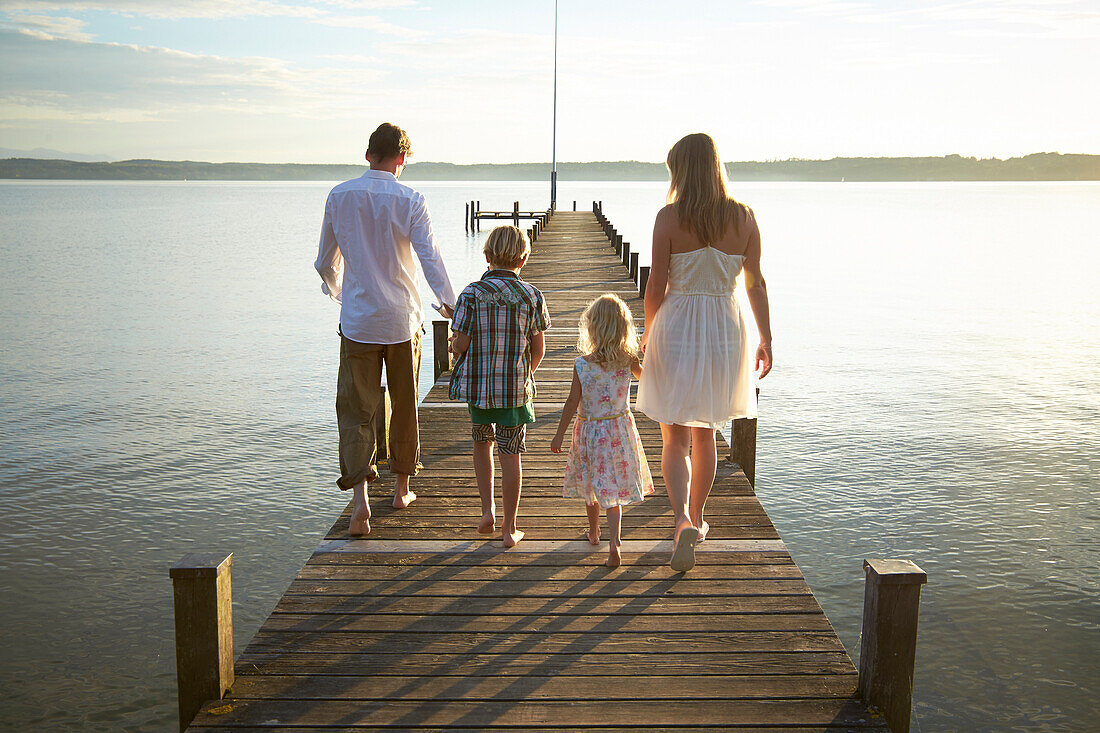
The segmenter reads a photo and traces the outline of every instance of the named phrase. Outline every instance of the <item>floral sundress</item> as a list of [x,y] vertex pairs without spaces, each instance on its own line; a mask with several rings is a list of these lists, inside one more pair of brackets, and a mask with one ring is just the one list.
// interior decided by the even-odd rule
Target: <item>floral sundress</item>
[[563,497],[580,498],[590,505],[597,502],[604,508],[637,503],[653,492],[652,478],[633,416],[629,408],[629,389],[632,370],[626,365],[607,368],[577,356],[575,363],[582,394],[579,412],[573,430],[565,471]]

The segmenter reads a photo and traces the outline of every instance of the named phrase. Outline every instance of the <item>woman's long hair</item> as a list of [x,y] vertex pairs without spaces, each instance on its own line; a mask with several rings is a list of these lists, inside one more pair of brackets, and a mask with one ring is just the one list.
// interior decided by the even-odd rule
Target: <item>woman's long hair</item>
[[640,353],[639,340],[630,309],[618,296],[609,293],[599,297],[588,306],[581,317],[577,349],[589,360],[605,366],[624,366],[638,360]]
[[682,138],[670,149],[666,161],[670,176],[670,186],[666,202],[675,205],[680,226],[693,232],[703,245],[711,245],[720,239],[731,224],[737,232],[747,217],[747,208],[729,196],[726,186],[726,177],[714,140],[706,133],[693,133]]

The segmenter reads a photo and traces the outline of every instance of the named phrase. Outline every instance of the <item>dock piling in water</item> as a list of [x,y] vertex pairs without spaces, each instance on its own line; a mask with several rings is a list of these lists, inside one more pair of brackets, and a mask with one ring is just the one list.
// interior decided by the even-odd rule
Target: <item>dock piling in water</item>
[[859,693],[864,702],[881,710],[893,733],[909,733],[920,593],[922,585],[927,582],[927,575],[920,567],[907,560],[866,559],[863,564],[866,577],[859,664]]
[[168,569],[173,586],[177,682],[180,731],[185,730],[206,701],[221,699],[234,682],[231,581],[232,554],[210,553],[189,553]]

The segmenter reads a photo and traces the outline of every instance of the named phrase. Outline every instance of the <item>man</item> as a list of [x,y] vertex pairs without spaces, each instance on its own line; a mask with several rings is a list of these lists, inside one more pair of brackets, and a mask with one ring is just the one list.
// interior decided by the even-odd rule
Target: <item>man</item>
[[385,122],[371,134],[365,157],[371,168],[362,176],[337,185],[328,195],[315,266],[323,281],[322,291],[341,304],[340,325],[341,342],[336,407],[339,431],[340,489],[353,489],[353,510],[349,533],[359,536],[370,532],[367,484],[377,479],[374,419],[382,404],[381,372],[384,364],[391,401],[390,442],[390,469],[396,476],[394,508],[406,508],[416,497],[409,487],[410,478],[421,470],[417,410],[422,332],[422,308],[417,286],[415,253],[439,305],[432,306],[447,318],[451,317],[456,298],[433,234],[424,196],[397,181],[412,147],[404,130]]

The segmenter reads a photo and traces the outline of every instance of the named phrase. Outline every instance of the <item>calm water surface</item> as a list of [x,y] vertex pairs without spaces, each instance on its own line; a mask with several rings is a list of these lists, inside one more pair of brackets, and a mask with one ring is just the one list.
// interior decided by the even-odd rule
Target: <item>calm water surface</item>
[[[858,655],[863,557],[910,557],[930,574],[923,600],[914,697],[919,731],[1089,730],[1100,716],[1100,511],[1096,500],[1100,471],[1100,185],[1090,183],[753,184],[733,187],[758,212],[773,312],[776,370],[763,384],[757,491],[848,649]],[[0,567],[1,571],[0,728],[169,731],[175,724],[172,606],[166,567],[187,551],[232,550],[236,647],[246,644],[347,499],[336,489],[334,397],[338,308],[321,294],[312,266],[323,202],[331,184],[299,183],[0,183]],[[484,208],[544,207],[547,186],[533,183],[423,183],[456,286],[480,274],[479,240],[462,232],[463,201],[479,197]],[[584,207],[597,198],[628,241],[645,250],[663,184],[563,182],[560,198]]]

